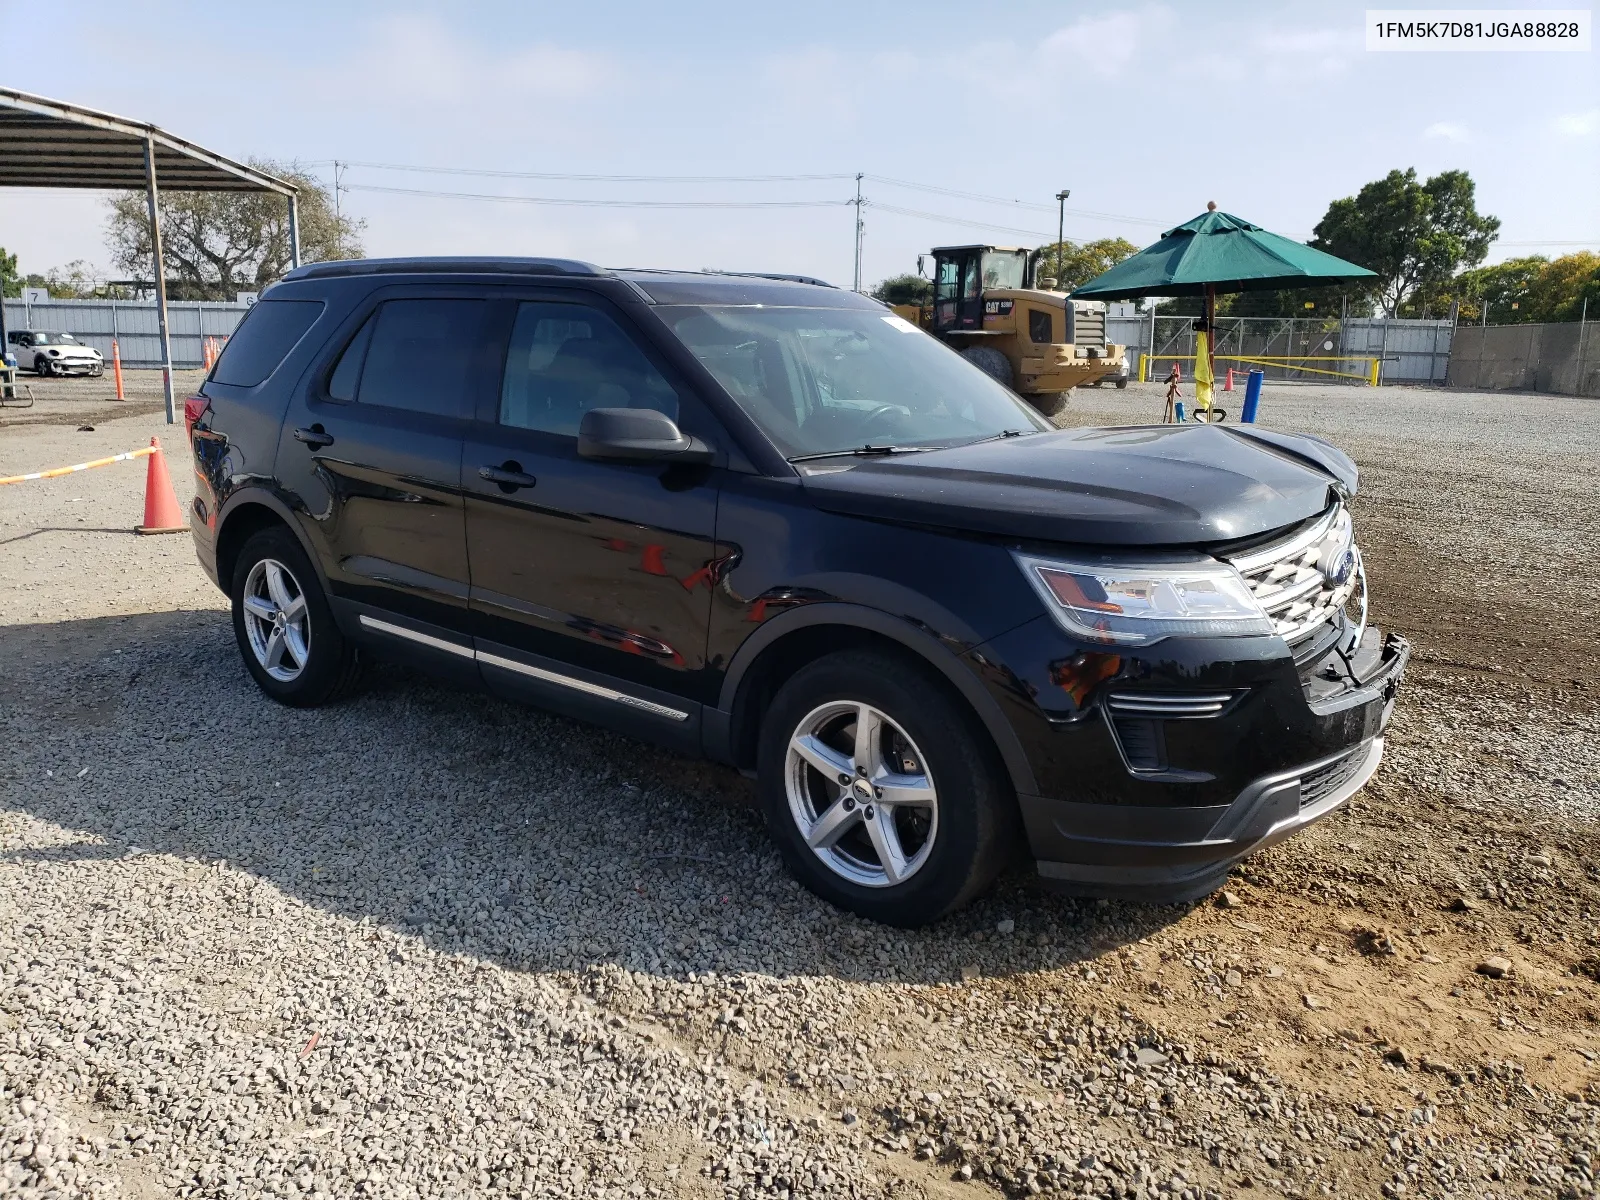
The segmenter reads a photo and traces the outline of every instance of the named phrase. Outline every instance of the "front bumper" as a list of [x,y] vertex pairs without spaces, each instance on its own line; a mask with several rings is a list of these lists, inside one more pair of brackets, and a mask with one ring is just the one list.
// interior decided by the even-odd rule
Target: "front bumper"
[[1228,803],[1187,806],[1088,803],[1025,795],[1018,798],[1039,874],[1047,883],[1075,893],[1168,903],[1192,900],[1219,887],[1230,867],[1249,854],[1287,838],[1338,808],[1369,780],[1381,763],[1385,733],[1411,649],[1405,638],[1369,630],[1355,656],[1358,683],[1309,695],[1306,701],[1324,742],[1338,747],[1301,764],[1267,773],[1250,781]]
[[103,362],[99,360],[79,359],[57,359],[41,360],[39,368],[57,376],[76,375],[91,376],[103,373]]

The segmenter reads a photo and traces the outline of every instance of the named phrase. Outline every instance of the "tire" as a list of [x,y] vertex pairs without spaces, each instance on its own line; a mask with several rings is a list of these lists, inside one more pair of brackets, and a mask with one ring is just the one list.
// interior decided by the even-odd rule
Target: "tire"
[[961,352],[962,357],[989,376],[1007,387],[1012,387],[1014,378],[1010,361],[1002,352],[991,346],[971,346]]
[[1052,418],[1061,414],[1068,406],[1072,390],[1066,391],[1026,394],[1023,398],[1040,413]]
[[41,357],[37,357],[35,361],[35,371],[38,376],[42,378],[54,376],[54,372],[48,359]]
[[[758,787],[768,827],[788,868],[809,889],[828,902],[870,920],[908,929],[925,925],[961,907],[984,890],[1011,858],[1017,840],[1016,797],[995,752],[976,726],[976,720],[940,678],[904,659],[871,650],[831,654],[805,667],[782,686],[762,719],[758,760]],[[870,778],[900,781],[875,788],[856,771],[855,733],[862,706],[882,721],[871,758],[881,763]],[[883,837],[892,836],[900,878],[884,870]],[[884,807],[882,796],[898,791],[907,803]],[[914,802],[917,797],[932,798],[929,810]],[[794,745],[806,738],[806,758]],[[817,764],[819,758],[831,767],[827,776]],[[820,847],[808,844],[808,831]]]
[[[277,702],[293,707],[314,707],[330,703],[348,694],[358,681],[361,665],[356,647],[339,632],[315,571],[294,535],[283,526],[273,526],[251,535],[237,556],[230,585],[233,627],[243,662],[260,689]],[[265,619],[267,609],[286,614],[282,623]],[[275,648],[267,630],[278,630],[283,641]]]
[[90,376],[96,378],[103,376],[104,369],[102,365],[96,365],[90,368]]
[[1127,376],[1117,378],[1116,385],[1117,390],[1125,390],[1128,386],[1129,381]]

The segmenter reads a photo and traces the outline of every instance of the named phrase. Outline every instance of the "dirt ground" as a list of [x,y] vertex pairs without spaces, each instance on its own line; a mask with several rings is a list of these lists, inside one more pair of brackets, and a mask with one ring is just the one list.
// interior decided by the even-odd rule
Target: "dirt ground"
[[[395,774],[450,777],[449,752],[493,728],[534,730],[505,763],[577,773],[603,758],[603,776],[717,822],[725,845],[653,867],[633,885],[644,898],[658,874],[715,861],[712,890],[793,924],[728,932],[706,950],[707,925],[621,915],[608,943],[606,891],[555,906],[583,937],[542,958],[498,953],[492,927],[446,946],[454,956],[498,961],[519,986],[567,987],[622,1023],[719,1065],[785,1111],[822,1113],[825,1124],[795,1129],[844,1155],[815,1188],[737,1165],[738,1135],[658,1126],[642,1178],[657,1195],[948,1195],[951,1188],[1094,1195],[1315,1195],[1592,1196],[1600,1150],[1600,511],[1600,420],[1592,399],[1284,385],[1268,388],[1262,423],[1322,435],[1349,451],[1364,472],[1355,525],[1370,573],[1374,624],[1403,632],[1416,647],[1378,776],[1333,818],[1242,865],[1219,897],[1181,909],[1075,901],[1040,891],[1024,870],[931,932],[890,935],[779,889],[739,776],[554,719],[458,696],[401,673],[381,674],[370,696],[326,716],[317,736],[367,745],[394,729]],[[133,837],[86,800],[48,799],[39,782],[51,753],[107,761],[203,712],[209,735],[181,745],[161,735],[159,782],[125,785],[160,818],[145,847],[238,860],[206,832],[216,802],[200,785],[221,738],[293,731],[237,680],[221,598],[201,575],[186,538],[134,538],[144,467],[119,467],[0,491],[0,883],[0,955],[36,956],[45,929],[65,960],[92,957],[69,902],[48,899],[62,864],[34,844]],[[50,423],[0,429],[0,475],[83,461],[171,432],[152,415],[109,417],[102,400],[55,400]],[[1152,1092],[1156,1124],[1112,1126],[1084,1056],[1114,1037],[1195,1069],[1189,1084]],[[1125,424],[1159,417],[1158,387],[1076,393],[1064,424]],[[295,920],[355,923],[440,950],[405,912],[345,907],[310,888]],[[1044,1146],[1048,1132],[1104,1140],[1116,1165],[1145,1145],[1151,1172],[1101,1186],[1107,1150],[1057,1170]],[[1003,1080],[1024,1116],[996,1141],[956,1104]],[[32,1016],[17,1004],[0,1013],[0,1069],[34,1070],[42,1041],[4,1040]],[[623,839],[655,837],[657,810],[622,806]],[[810,1072],[814,1022],[833,1023],[833,1068]],[[105,663],[138,660],[125,686],[104,683]],[[237,868],[281,889],[290,885],[263,862]],[[182,501],[191,487],[181,450],[170,457]],[[828,1085],[854,1053],[877,1064]],[[76,883],[86,913],[101,885],[91,873]],[[317,836],[288,817],[273,837]],[[332,1179],[326,1195],[354,1189],[353,1177]],[[183,685],[147,693],[163,674]]]

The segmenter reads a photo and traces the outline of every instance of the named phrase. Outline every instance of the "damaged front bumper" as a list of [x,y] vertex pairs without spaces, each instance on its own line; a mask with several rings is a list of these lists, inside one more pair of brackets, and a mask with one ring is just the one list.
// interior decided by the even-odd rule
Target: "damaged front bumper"
[[1247,855],[1288,838],[1338,808],[1369,780],[1381,763],[1385,733],[1411,649],[1405,638],[1368,629],[1349,661],[1350,670],[1342,687],[1308,688],[1306,700],[1316,724],[1342,747],[1315,760],[1253,780],[1230,803],[1197,807],[1154,807],[1081,803],[1026,796],[1018,797],[1042,881],[1074,893],[1169,903],[1193,900],[1217,888],[1233,865]]

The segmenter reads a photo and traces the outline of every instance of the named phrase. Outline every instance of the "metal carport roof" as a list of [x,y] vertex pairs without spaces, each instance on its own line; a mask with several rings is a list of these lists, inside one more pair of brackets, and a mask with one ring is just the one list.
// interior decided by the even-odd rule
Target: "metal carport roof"
[[[288,204],[291,266],[299,266],[298,219],[295,186],[166,132],[156,126],[7,88],[0,88],[0,187],[78,188],[145,191],[149,202],[168,422],[176,421],[157,198],[159,186],[181,191],[270,191],[284,196]],[[0,311],[0,341],[4,340],[3,315]]]

